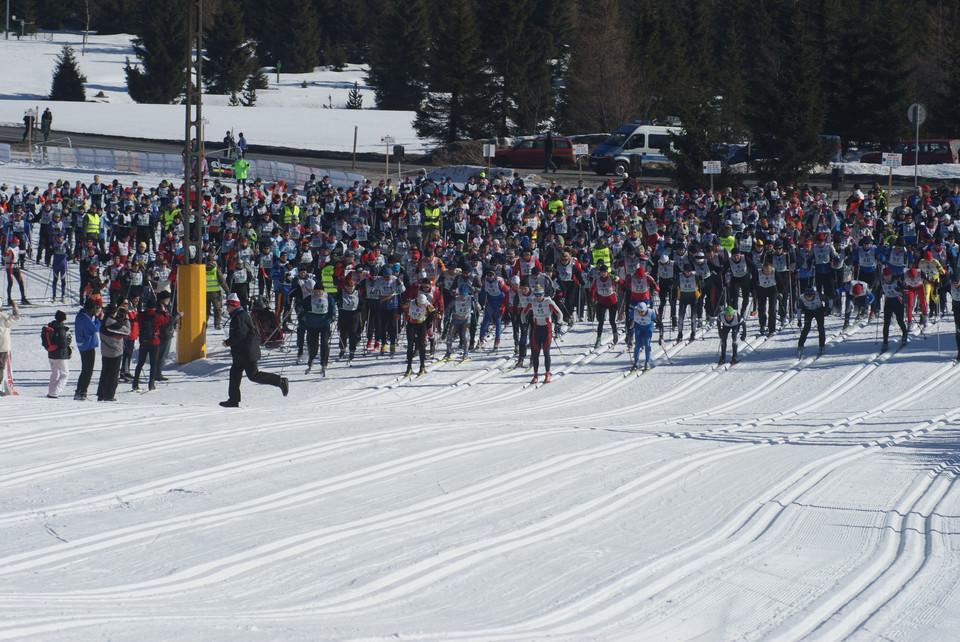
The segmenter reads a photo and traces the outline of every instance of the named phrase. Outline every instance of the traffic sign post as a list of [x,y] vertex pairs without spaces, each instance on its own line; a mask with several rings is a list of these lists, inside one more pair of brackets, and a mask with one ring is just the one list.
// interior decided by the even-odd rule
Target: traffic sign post
[[721,161],[715,161],[709,160],[707,161],[703,161],[703,173],[709,175],[710,175],[710,188],[712,193],[714,187],[714,175],[722,173],[722,165]]
[[491,164],[493,157],[495,157],[497,147],[496,144],[483,144],[483,157],[487,159],[487,173],[489,174],[491,170]]
[[918,165],[919,143],[919,126],[927,119],[927,111],[924,105],[917,103],[912,103],[908,109],[907,116],[910,123],[915,125],[915,160],[914,164],[915,170],[915,175],[914,188],[918,183]]
[[391,136],[383,136],[380,141],[386,146],[385,167],[385,178],[389,177],[389,169],[390,145],[395,142],[395,138]]
[[889,168],[888,187],[888,199],[891,192],[892,192],[892,169],[895,167],[900,167],[902,164],[902,154],[898,153],[892,153],[884,152],[882,155],[882,166],[886,166]]
[[587,144],[573,144],[573,154],[578,166],[579,180],[582,180],[582,167],[583,157],[588,156],[589,153]]

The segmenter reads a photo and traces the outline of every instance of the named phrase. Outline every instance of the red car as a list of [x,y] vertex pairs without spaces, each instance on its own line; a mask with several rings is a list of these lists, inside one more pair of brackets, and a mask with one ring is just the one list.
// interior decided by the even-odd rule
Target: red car
[[[523,139],[510,148],[497,150],[494,158],[495,164],[499,167],[536,167],[543,168],[545,163],[544,141],[545,137]],[[572,141],[568,138],[554,137],[553,161],[558,167],[575,164]]]

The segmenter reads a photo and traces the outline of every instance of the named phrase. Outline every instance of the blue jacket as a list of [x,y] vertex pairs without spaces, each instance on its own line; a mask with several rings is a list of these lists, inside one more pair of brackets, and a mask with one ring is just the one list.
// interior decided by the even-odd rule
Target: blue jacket
[[100,346],[99,335],[101,320],[95,317],[91,318],[86,312],[80,311],[77,315],[75,321],[75,334],[78,350],[83,351],[94,349]]

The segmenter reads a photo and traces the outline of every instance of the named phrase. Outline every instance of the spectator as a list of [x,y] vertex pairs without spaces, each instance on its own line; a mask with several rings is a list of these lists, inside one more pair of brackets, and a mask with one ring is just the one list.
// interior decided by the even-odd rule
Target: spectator
[[50,109],[46,108],[41,117],[41,130],[43,134],[45,143],[48,139],[51,131],[52,121],[52,113]]
[[101,347],[101,370],[97,393],[97,401],[116,401],[115,396],[124,347],[124,340],[130,332],[130,323],[127,315],[128,303],[126,299],[120,298],[116,305],[111,304],[107,309],[100,331]]
[[66,387],[69,374],[69,361],[72,354],[72,335],[69,328],[66,324],[67,314],[59,309],[55,314],[55,320],[42,328],[42,344],[47,351],[51,371],[47,397],[55,399],[62,395]]
[[79,376],[74,399],[80,401],[86,400],[88,387],[91,380],[95,363],[96,349],[99,345],[99,331],[104,314],[101,306],[95,298],[88,298],[83,308],[77,315],[75,319],[75,332],[77,340],[77,344],[81,359],[81,372]]

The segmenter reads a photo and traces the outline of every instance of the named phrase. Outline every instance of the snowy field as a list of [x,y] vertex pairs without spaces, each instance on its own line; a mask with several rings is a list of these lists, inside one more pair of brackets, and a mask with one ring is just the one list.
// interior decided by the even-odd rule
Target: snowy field
[[244,382],[242,410],[222,410],[229,357],[214,334],[207,359],[168,369],[169,382],[153,393],[133,393],[123,384],[116,404],[45,399],[47,371],[38,331],[57,308],[42,301],[47,273],[32,266],[27,278],[33,302],[13,334],[17,397],[4,397],[0,454],[0,639],[469,639],[473,640],[590,639],[955,639],[960,631],[957,552],[960,528],[958,368],[949,318],[896,353],[877,354],[875,323],[839,334],[839,319],[829,317],[826,355],[797,362],[793,327],[763,342],[751,336],[735,369],[714,370],[718,343],[713,334],[687,346],[654,347],[655,368],[641,377],[623,377],[628,358],[616,348],[593,350],[593,331],[581,323],[554,351],[553,383],[524,389],[529,372],[500,372],[510,354],[482,354],[461,365],[435,364],[423,378],[400,382],[401,358],[359,358],[353,367],[332,361],[326,379],[304,374],[290,352],[268,351],[260,367],[291,377],[291,395]]
[[[48,369],[38,331],[62,307],[73,320],[77,307],[47,303],[48,270],[31,265],[26,277],[31,305],[12,335],[17,396],[0,398],[0,639],[362,640],[948,640],[960,638],[959,368],[950,317],[897,351],[879,355],[875,322],[840,333],[840,318],[827,318],[827,351],[821,358],[795,359],[796,327],[761,342],[752,331],[735,369],[715,370],[719,342],[714,334],[686,346],[654,347],[654,369],[640,377],[623,377],[629,359],[617,346],[595,351],[593,330],[581,323],[554,349],[553,383],[524,389],[531,372],[503,372],[511,353],[479,354],[463,365],[434,364],[423,378],[399,382],[401,357],[332,362],[326,379],[304,374],[291,352],[266,351],[260,367],[291,377],[291,394],[244,382],[241,410],[223,410],[230,359],[215,333],[208,337],[208,359],[168,368],[157,392],[135,393],[122,384],[117,404],[46,399]],[[288,83],[268,109],[221,108],[210,115],[212,129],[242,128],[253,143],[314,145],[294,131],[309,108],[325,150],[340,146],[333,115],[373,118],[375,135],[405,136],[390,114],[284,106],[302,77],[283,78]],[[97,59],[127,44],[96,39],[80,66],[110,97],[109,105],[53,105],[55,129],[74,119],[77,130],[174,138],[183,124],[168,131],[123,97],[122,71]],[[0,81],[17,100],[0,100],[0,121],[19,122],[23,107],[49,91],[49,70],[63,37],[52,43],[0,41]],[[58,178],[90,181],[93,171],[29,170],[17,165],[0,168],[0,182],[41,185]],[[69,394],[81,365],[75,353]]]
[[[176,105],[137,105],[127,94],[123,63],[127,57],[136,62],[129,35],[91,36],[85,55],[81,56],[82,34],[55,33],[52,40],[0,40],[0,84],[4,89],[0,98],[0,124],[21,126],[25,109],[51,107],[55,138],[59,132],[79,132],[151,139],[182,139],[184,130],[184,107]],[[419,139],[412,126],[414,112],[376,111],[373,90],[365,85],[363,68],[351,64],[343,73],[320,68],[309,74],[280,74],[280,84],[276,74],[268,74],[270,88],[259,91],[256,108],[227,106],[228,96],[204,95],[203,115],[210,121],[206,128],[206,139],[220,141],[225,131],[244,132],[249,144],[344,152],[353,150],[354,125],[358,128],[358,152],[384,152],[380,137],[393,136],[398,144],[407,146],[408,151],[420,152],[430,146]],[[65,43],[75,48],[80,72],[87,76],[87,103],[48,102],[55,61]],[[343,109],[355,81],[359,84],[365,110]],[[101,91],[105,98],[94,97]]]

